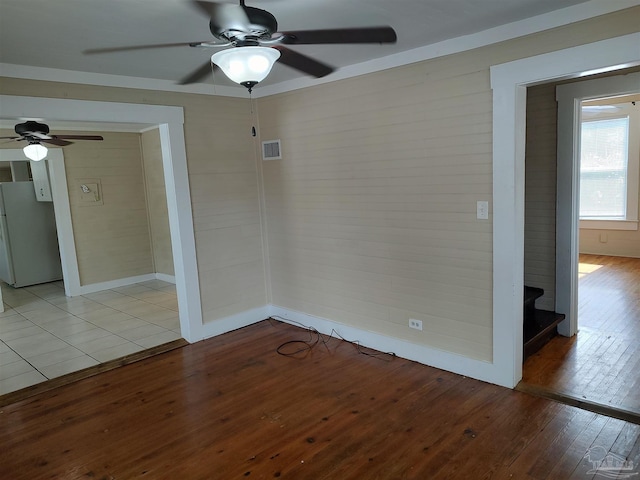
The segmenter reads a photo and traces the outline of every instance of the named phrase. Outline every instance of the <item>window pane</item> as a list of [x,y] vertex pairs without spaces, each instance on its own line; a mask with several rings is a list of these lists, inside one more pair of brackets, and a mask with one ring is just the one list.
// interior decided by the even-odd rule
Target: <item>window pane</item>
[[580,181],[580,217],[589,217],[626,218],[627,166],[628,137],[628,117],[612,119],[582,122]]

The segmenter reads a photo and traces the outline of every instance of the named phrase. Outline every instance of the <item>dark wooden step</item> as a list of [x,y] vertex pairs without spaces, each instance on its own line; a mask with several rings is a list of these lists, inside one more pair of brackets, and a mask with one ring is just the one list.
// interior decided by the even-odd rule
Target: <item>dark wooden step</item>
[[557,325],[565,319],[565,315],[549,311],[535,309],[528,312],[524,327],[523,335],[524,339],[524,345],[523,360],[534,354],[552,338],[557,335]]
[[539,298],[544,295],[544,290],[540,288],[534,287],[524,286],[524,302],[525,314],[527,310],[535,308],[535,301]]

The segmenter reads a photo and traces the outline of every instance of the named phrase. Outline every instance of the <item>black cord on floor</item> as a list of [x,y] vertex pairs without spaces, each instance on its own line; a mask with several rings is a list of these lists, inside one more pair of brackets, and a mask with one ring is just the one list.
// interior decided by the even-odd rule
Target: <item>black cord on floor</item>
[[[309,332],[309,340],[291,340],[283,343],[277,347],[276,352],[284,356],[301,358],[300,354],[304,353],[303,358],[315,347],[320,343],[324,345],[328,352],[332,353],[328,345],[329,340],[336,338],[350,344],[356,349],[357,353],[375,358],[388,362],[392,361],[397,355],[393,352],[369,352],[362,349],[364,348],[358,340],[353,341],[345,338],[332,328],[330,335],[326,336],[313,327],[308,326],[296,321],[276,316],[272,316],[269,320],[275,319],[287,323],[292,323],[300,326]],[[288,351],[288,347],[293,345],[300,347],[292,351]]]

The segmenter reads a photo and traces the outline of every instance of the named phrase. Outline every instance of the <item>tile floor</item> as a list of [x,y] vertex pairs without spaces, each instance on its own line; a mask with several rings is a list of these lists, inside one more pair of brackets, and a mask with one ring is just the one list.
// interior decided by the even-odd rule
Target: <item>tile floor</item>
[[0,315],[0,395],[15,391],[40,382],[181,338],[175,285],[157,280],[71,298],[65,296],[63,282],[56,282],[15,289],[0,281],[5,309]]

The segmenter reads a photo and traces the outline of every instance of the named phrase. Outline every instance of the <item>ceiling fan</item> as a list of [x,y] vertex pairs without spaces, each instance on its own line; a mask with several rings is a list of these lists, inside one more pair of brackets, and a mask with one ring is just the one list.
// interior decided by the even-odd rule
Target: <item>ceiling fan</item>
[[49,135],[50,130],[48,125],[31,120],[23,123],[15,124],[14,130],[18,136],[0,137],[0,139],[30,142],[25,146],[23,150],[26,156],[32,160],[36,161],[41,160],[46,156],[47,148],[41,143],[46,143],[58,146],[65,146],[73,144],[70,140],[103,140],[103,137],[98,135]]
[[184,84],[194,83],[205,77],[211,70],[211,63],[220,67],[231,80],[246,87],[251,92],[252,88],[266,77],[277,60],[286,65],[317,78],[323,77],[334,71],[333,67],[288,48],[284,45],[320,44],[395,43],[397,38],[394,28],[387,26],[310,30],[278,31],[278,24],[276,18],[269,11],[245,5],[245,0],[239,0],[239,5],[198,0],[190,0],[194,5],[210,18],[210,30],[216,40],[195,42],[131,46],[85,50],[86,54],[104,53],[183,46],[211,48],[212,47],[231,47],[213,54],[211,60],[184,77],[179,83]]

